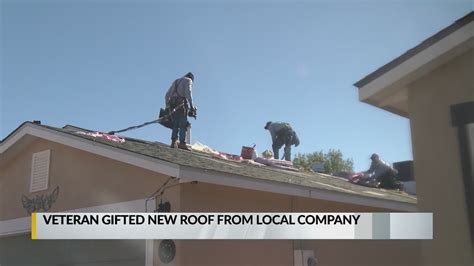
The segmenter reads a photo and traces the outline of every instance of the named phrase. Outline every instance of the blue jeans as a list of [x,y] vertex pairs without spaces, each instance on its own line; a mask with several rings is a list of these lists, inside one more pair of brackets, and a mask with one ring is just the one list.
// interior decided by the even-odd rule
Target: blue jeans
[[291,146],[293,143],[293,136],[294,132],[292,130],[288,129],[284,129],[277,132],[277,136],[275,141],[272,146],[275,160],[276,159],[280,159],[279,156],[279,149],[284,145],[285,145],[284,150],[284,157],[286,161],[291,161]]
[[181,143],[185,143],[186,138],[188,119],[187,121],[187,116],[182,114],[176,114],[176,113],[172,115],[173,125],[171,140],[177,140],[178,138],[178,132],[179,134],[179,142]]
[[287,161],[291,161],[291,144],[289,143],[275,143],[272,145],[274,156],[274,158],[279,160],[279,149],[284,145],[285,145],[284,150],[285,154],[285,160]]

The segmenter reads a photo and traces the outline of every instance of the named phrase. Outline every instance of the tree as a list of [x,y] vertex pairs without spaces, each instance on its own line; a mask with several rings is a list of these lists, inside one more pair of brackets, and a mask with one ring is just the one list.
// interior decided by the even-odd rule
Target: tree
[[347,159],[344,159],[341,150],[330,149],[326,154],[322,151],[304,154],[298,153],[293,161],[293,165],[298,168],[308,171],[311,169],[314,164],[318,162],[324,164],[324,172],[333,174],[341,171],[353,171],[353,161],[351,158]]

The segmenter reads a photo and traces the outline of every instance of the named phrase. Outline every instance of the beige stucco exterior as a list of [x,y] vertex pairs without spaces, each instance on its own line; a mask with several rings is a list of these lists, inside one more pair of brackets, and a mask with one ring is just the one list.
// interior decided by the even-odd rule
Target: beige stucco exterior
[[457,57],[409,85],[409,114],[412,136],[414,165],[417,184],[418,204],[420,211],[431,211],[434,215],[434,240],[425,242],[425,265],[453,265],[472,265],[472,244],[470,240],[466,201],[464,197],[464,190],[457,128],[451,125],[451,119],[450,106],[456,104],[474,100],[474,77],[473,73],[474,61],[474,49]]
[[356,84],[359,88],[360,99],[370,104],[406,117],[410,120],[413,157],[419,211],[433,212],[433,240],[422,242],[423,250],[423,265],[473,265],[474,250],[469,217],[465,186],[469,177],[463,172],[462,151],[459,128],[453,125],[452,106],[474,102],[474,14],[472,12],[378,70]]
[[[9,225],[24,217],[29,217],[21,202],[22,194],[31,199],[38,195],[48,195],[59,185],[59,196],[49,211],[56,212],[85,209],[92,210],[98,207],[139,200],[141,205],[145,205],[144,199],[150,195],[167,180],[167,176],[90,153],[38,138],[32,140],[29,135],[26,145],[24,140],[20,140],[16,145],[22,148],[20,152],[14,147],[1,155],[8,160],[2,160],[0,167],[0,227],[2,222],[15,221]],[[129,266],[145,264],[145,240],[107,240],[95,241],[91,240],[71,241],[66,240],[48,241],[31,241],[29,230],[25,233],[0,235],[0,265],[77,265],[111,265]],[[48,190],[33,193],[29,193],[32,155],[43,150],[51,150],[49,181]],[[180,186],[175,186],[166,191],[165,198],[173,202],[172,211],[178,210],[180,201],[179,194]],[[9,154],[13,149],[17,154]]]
[[[65,211],[143,199],[150,195],[167,180],[167,176],[53,142],[36,138],[21,150],[13,149],[17,154],[5,156],[0,167],[0,223],[28,216],[21,203],[22,194],[32,199],[35,195],[48,194],[57,186],[61,187],[58,199],[52,206],[51,211]],[[182,240],[176,242],[177,251],[175,259],[169,265],[294,265],[294,250],[313,250],[321,265],[379,265],[382,261],[386,265],[420,265],[420,241],[293,241],[289,240],[267,241],[234,241],[230,240],[210,241]],[[374,212],[391,210],[285,195],[276,193],[231,187],[200,182],[196,184],[184,183],[169,189],[163,196],[172,203],[172,211],[201,212],[292,212]],[[60,263],[81,261],[79,254],[86,254],[93,251],[94,241],[82,242],[84,245],[74,244],[78,241],[37,241],[32,244],[27,231],[23,234],[0,236],[0,245],[11,260],[18,256],[25,262],[31,261],[19,255],[18,250],[33,248],[45,256],[40,250],[57,249],[57,254],[49,253],[47,263],[38,265],[54,265]],[[152,259],[151,265],[165,265],[160,262],[158,254],[159,239],[148,243],[133,241],[115,241],[103,242],[100,246],[104,253],[90,256],[92,260],[99,258],[104,265],[133,265],[142,261],[138,257],[144,255],[146,246],[151,247],[153,255],[146,254],[147,260]],[[29,186],[32,154],[44,150],[51,150],[49,185],[48,190],[29,194]],[[124,251],[113,260],[115,248]],[[83,265],[100,265],[82,261]],[[125,251],[128,244],[130,248],[130,255]],[[183,177],[192,181],[192,175]],[[10,264],[4,262],[2,266]]]
[[[303,241],[280,240],[276,241],[263,240],[259,241],[226,241],[181,241],[182,255],[182,265],[283,265],[293,265],[294,259],[293,250],[313,250],[320,265],[362,265],[419,265],[421,260],[420,251],[420,241],[365,241],[361,240]],[[200,184],[196,187],[183,187],[181,199],[182,211],[229,212],[379,212],[391,211],[376,208],[281,195],[271,193],[205,184]]]
[[[58,185],[60,190],[57,202],[52,205],[51,211],[64,211],[147,198],[151,194],[165,181],[168,177],[153,172],[105,158],[89,153],[44,140],[38,139],[13,158],[0,167],[0,200],[1,204],[0,213],[0,221],[23,217],[27,215],[22,206],[21,199],[22,194],[33,199],[35,195],[50,194]],[[51,150],[49,185],[48,190],[29,194],[32,154],[44,150]],[[175,198],[174,202],[179,203],[179,199]],[[178,190],[179,186],[170,189]]]

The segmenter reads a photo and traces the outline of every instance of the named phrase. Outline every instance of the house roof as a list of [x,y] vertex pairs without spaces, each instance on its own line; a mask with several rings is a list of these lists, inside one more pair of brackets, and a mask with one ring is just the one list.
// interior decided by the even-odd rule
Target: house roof
[[[0,154],[13,144],[6,145],[7,142],[18,141],[21,136],[16,140],[12,140],[18,131],[26,130],[26,128],[35,129],[23,134],[32,134],[41,135],[33,130],[42,130],[86,143],[100,149],[110,149],[114,151],[123,151],[132,156],[122,161],[127,162],[135,158],[157,159],[153,162],[159,163],[165,167],[156,167],[152,170],[180,178],[200,178],[199,181],[246,188],[297,195],[362,205],[399,210],[416,210],[416,197],[400,192],[370,188],[352,184],[341,178],[316,173],[302,172],[297,172],[253,165],[245,163],[214,158],[206,153],[184,151],[177,149],[172,149],[162,143],[125,137],[125,143],[119,143],[78,133],[76,132],[88,130],[68,125],[62,128],[25,122],[11,134],[0,142]],[[166,167],[172,168],[178,166],[181,171],[166,171]],[[110,157],[118,157],[116,153]]]
[[455,21],[455,22],[419,44],[393,60],[379,68],[354,84],[354,86],[358,87],[359,89],[369,83],[388,72],[409,59],[427,48],[431,46],[452,33],[473,21],[474,21],[474,10],[463,17]]

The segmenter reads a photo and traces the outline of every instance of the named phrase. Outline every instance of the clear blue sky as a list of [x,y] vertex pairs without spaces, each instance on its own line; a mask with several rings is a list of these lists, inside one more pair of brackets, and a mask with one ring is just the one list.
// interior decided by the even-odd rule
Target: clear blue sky
[[[24,121],[40,120],[45,124],[59,127],[68,124],[101,131],[115,130],[155,119],[164,102],[164,94],[173,80],[189,71],[195,73],[194,99],[198,109],[198,119],[193,122],[193,139],[225,152],[238,154],[242,145],[256,143],[259,153],[272,145],[269,135],[263,128],[268,120],[290,122],[300,137],[301,145],[293,150],[294,154],[339,148],[346,157],[353,158],[356,171],[368,168],[370,153],[377,152],[389,162],[412,159],[408,120],[358,101],[358,91],[352,84],[474,9],[471,0],[415,1],[224,1],[78,1],[9,1],[1,0],[1,51],[0,138],[4,138]],[[169,143],[170,131],[157,124],[124,134],[128,136]]]

